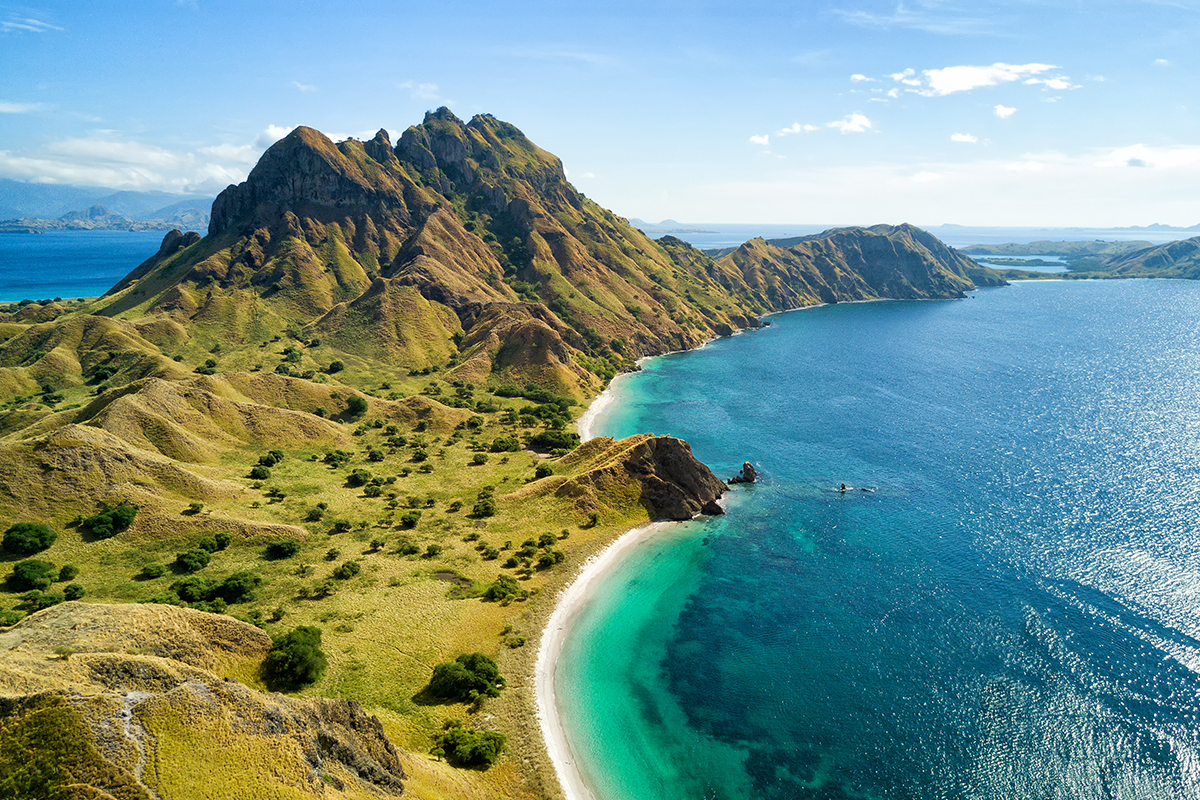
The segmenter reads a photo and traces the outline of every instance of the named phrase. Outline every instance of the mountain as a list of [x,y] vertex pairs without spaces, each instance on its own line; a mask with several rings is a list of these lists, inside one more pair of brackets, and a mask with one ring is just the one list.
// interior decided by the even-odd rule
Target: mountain
[[1108,242],[1102,241],[1041,241],[1025,244],[982,245],[965,248],[962,252],[974,256],[1039,255],[1057,256],[1064,259],[1071,273],[1079,277],[1150,277],[1200,279],[1200,236],[1157,245],[1143,241]]
[[[693,347],[710,337],[757,324],[757,315],[813,302],[893,296],[956,297],[973,285],[960,258],[908,227],[890,238],[876,230],[855,244],[826,247],[818,261],[827,266],[852,253],[857,260],[820,288],[810,263],[804,288],[783,289],[805,271],[770,252],[715,261],[677,239],[653,240],[586,198],[567,181],[560,160],[536,146],[514,127],[485,114],[464,123],[443,108],[407,130],[394,148],[383,129],[371,141],[334,143],[314,129],[299,127],[268,150],[243,184],[227,188],[214,202],[207,236],[181,249],[161,252],[121,282],[93,311],[107,315],[167,314],[227,343],[249,344],[265,330],[297,325],[344,352],[411,369],[443,364],[454,377],[536,383],[574,397],[585,397],[637,357]],[[888,262],[874,265],[869,277],[858,275],[876,254],[864,242],[887,239]]]
[[1157,277],[1195,279],[1200,278],[1200,236],[1154,246],[1150,246],[1114,255],[1092,268],[1097,272],[1125,277]]
[[[52,769],[57,786],[81,796],[189,798],[193,796],[364,797],[416,786],[417,797],[554,797],[529,696],[516,679],[532,671],[539,627],[576,567],[626,529],[654,520],[718,512],[723,485],[680,441],[651,434],[581,443],[570,427],[579,407],[634,361],[760,325],[761,314],[824,302],[885,297],[955,297],[992,276],[912,226],[838,229],[791,242],[752,241],[716,260],[675,237],[652,240],[567,182],[561,162],[507,123],[482,114],[465,123],[441,108],[391,142],[387,133],[336,144],[314,129],[299,127],[267,150],[247,178],[215,198],[206,232],[169,231],[158,250],[97,300],[0,305],[0,518],[49,526],[54,535],[28,568],[40,582],[6,564],[29,553],[6,551],[1,597],[0,663],[0,771]],[[269,694],[260,666],[270,639],[299,626],[318,628],[327,638],[327,670],[292,700]],[[433,669],[484,652],[517,686],[467,703],[430,694]],[[498,733],[510,742],[491,769],[456,769],[469,759],[452,744]],[[199,662],[177,650],[206,630]],[[79,225],[113,216],[97,208],[71,217]],[[84,593],[100,605],[63,602]]]

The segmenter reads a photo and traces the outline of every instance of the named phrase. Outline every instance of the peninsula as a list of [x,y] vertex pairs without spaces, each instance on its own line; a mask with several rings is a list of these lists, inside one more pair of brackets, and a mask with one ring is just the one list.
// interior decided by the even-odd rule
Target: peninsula
[[[762,325],[762,314],[824,303],[881,298],[951,298],[1003,280],[911,225],[846,228],[794,240],[751,241],[716,259],[671,236],[654,241],[571,186],[560,163],[509,124],[483,114],[465,123],[441,108],[392,144],[384,130],[368,141],[333,142],[316,130],[299,127],[267,151],[245,181],[216,197],[206,234],[173,230],[156,253],[94,302],[8,305],[0,312],[0,517],[6,520],[0,632],[0,789],[40,786],[67,796],[159,797],[274,796],[554,797],[560,792],[536,722],[532,678],[538,642],[557,595],[585,561],[629,528],[716,511],[724,487],[680,440],[651,435],[581,442],[572,425],[586,403],[637,360]],[[460,694],[444,678],[477,668],[492,676]]]

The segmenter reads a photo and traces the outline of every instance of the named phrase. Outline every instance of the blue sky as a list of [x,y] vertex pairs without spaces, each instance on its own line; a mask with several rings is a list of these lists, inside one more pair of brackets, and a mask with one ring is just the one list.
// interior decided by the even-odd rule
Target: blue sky
[[333,137],[369,137],[382,126],[396,134],[442,104],[465,119],[484,111],[515,124],[540,146],[562,157],[572,181],[591,198],[622,215],[650,220],[854,224],[879,223],[1092,226],[1200,222],[1200,0],[1157,1],[839,2],[540,2],[376,2],[176,0],[11,5],[0,4],[0,178],[211,194],[244,178],[264,148],[296,124],[313,126]]

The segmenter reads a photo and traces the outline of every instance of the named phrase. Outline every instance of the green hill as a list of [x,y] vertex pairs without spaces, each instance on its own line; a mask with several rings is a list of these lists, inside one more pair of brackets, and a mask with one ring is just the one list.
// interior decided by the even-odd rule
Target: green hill
[[[912,226],[841,229],[791,242],[750,241],[718,261],[674,237],[653,240],[580,194],[566,179],[561,163],[510,125],[484,114],[464,123],[444,108],[407,130],[394,147],[382,130],[372,140],[335,143],[314,129],[300,127],[267,150],[246,180],[215,199],[206,235],[171,231],[155,254],[95,301],[0,306],[0,519],[49,525],[57,536],[19,575],[17,553],[0,553],[0,627],[30,617],[0,636],[40,643],[34,655],[0,652],[0,752],[21,754],[43,729],[97,737],[95,747],[54,771],[56,786],[76,786],[76,795],[355,797],[400,791],[420,798],[556,796],[528,693],[520,681],[487,704],[437,700],[424,691],[434,667],[466,653],[485,652],[510,677],[530,674],[538,632],[574,570],[621,531],[648,521],[717,512],[723,486],[681,441],[650,435],[580,444],[571,423],[587,400],[635,360],[760,325],[761,314],[819,303],[866,299],[954,297],[997,278]],[[297,625],[323,630],[329,667],[294,703],[261,694],[264,636],[234,663],[197,672],[154,651],[197,616],[142,614],[165,625],[163,634],[96,646],[122,619],[102,603],[178,605],[236,616],[278,638]],[[456,723],[507,735],[508,751],[488,770],[460,770],[438,756],[442,732]],[[124,710],[159,742],[153,771],[134,752],[113,753],[102,734]],[[72,643],[51,667],[45,648],[69,622]],[[251,766],[242,796],[229,779],[240,759]],[[273,719],[293,720],[295,731],[255,733]],[[81,676],[94,662],[113,673],[88,683]],[[132,704],[121,685],[152,694]],[[80,687],[98,697],[91,706],[71,694]],[[59,604],[85,595],[97,605]],[[215,789],[197,776],[222,775]]]

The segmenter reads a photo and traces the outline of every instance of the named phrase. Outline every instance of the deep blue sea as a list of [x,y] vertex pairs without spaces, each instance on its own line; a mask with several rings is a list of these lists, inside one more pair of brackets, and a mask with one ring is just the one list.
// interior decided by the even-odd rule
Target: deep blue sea
[[631,553],[573,627],[559,664],[557,690],[578,762],[601,800],[780,798],[1076,798],[1132,799],[1200,798],[1200,283],[1175,281],[1033,282],[975,292],[968,300],[847,304],[777,315],[768,329],[720,340],[700,350],[653,360],[618,384],[619,401],[598,421],[600,433],[621,436],[645,431],[680,436],[723,478],[749,459],[760,469],[761,483],[731,491],[726,516],[678,525]]
[[142,262],[157,252],[165,234],[161,231],[135,232],[105,231],[54,231],[41,234],[0,234],[0,302],[62,298],[92,297],[101,295]]

